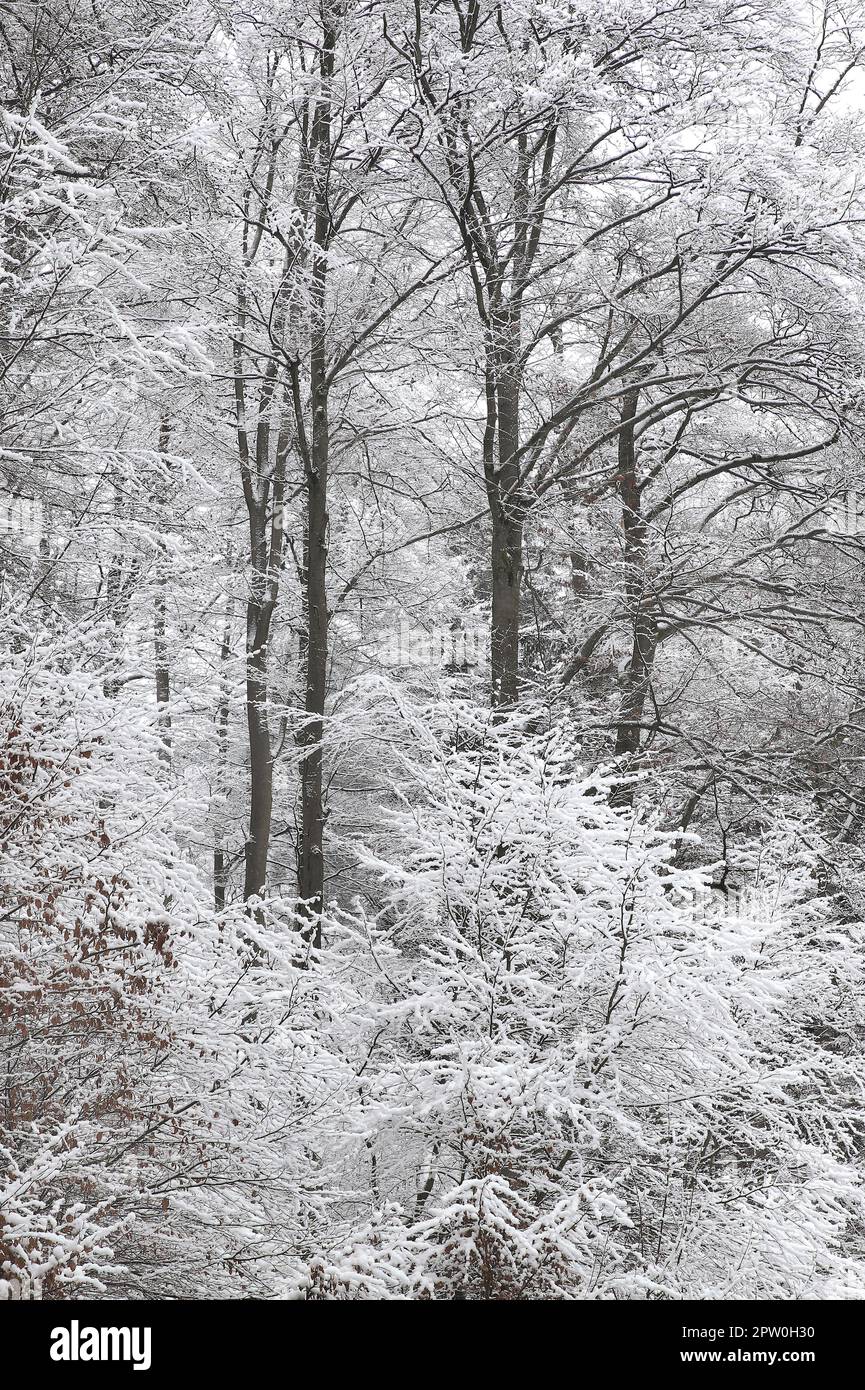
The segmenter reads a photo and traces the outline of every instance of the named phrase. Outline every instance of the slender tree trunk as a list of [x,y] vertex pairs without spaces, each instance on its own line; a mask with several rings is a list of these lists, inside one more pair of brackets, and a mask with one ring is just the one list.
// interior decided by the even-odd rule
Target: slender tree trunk
[[[237,415],[237,435],[249,529],[250,584],[246,625],[246,704],[250,776],[250,815],[245,850],[244,900],[265,894],[273,802],[273,774],[268,707],[268,646],[271,624],[278,597],[284,544],[283,513],[285,469],[290,439],[287,408],[282,388],[278,388],[276,363],[269,360],[258,395],[253,451],[246,415],[246,397],[242,347],[246,323],[246,288],[241,284],[238,301],[234,383]],[[278,400],[281,408],[277,445],[273,451],[271,422]],[[275,325],[281,324],[281,310],[278,304]],[[268,535],[268,508],[272,514]]]
[[249,510],[250,548],[253,556],[252,591],[247,606],[246,707],[250,772],[250,811],[245,853],[244,899],[262,895],[265,889],[272,814],[272,764],[268,710],[267,642],[270,624],[264,595],[261,591],[265,581],[266,565],[264,554],[266,548],[265,503],[263,499]]
[[[285,466],[289,441],[287,412],[276,360],[269,354],[262,374],[258,355],[248,342],[249,305],[247,276],[256,259],[264,235],[282,141],[274,133],[273,102],[276,65],[268,53],[268,80],[254,168],[244,194],[242,234],[243,272],[238,287],[233,351],[237,436],[244,496],[248,514],[250,571],[246,631],[246,703],[250,775],[250,815],[245,850],[244,900],[265,894],[273,802],[273,766],[268,711],[268,641],[278,596],[284,542],[283,513]],[[284,325],[286,282],[284,278],[272,302],[269,328],[273,341],[278,341]],[[247,418],[248,379],[250,375],[261,380],[253,406],[254,421]],[[282,408],[276,450],[272,450],[272,418],[278,405]],[[272,515],[268,540],[268,510]],[[255,369],[249,373],[250,357]]]
[[302,741],[301,800],[302,806],[298,893],[306,902],[310,921],[315,923],[313,934],[315,944],[320,945],[320,926],[318,918],[323,906],[324,870],[323,836],[325,816],[323,794],[323,742],[328,650],[328,624],[326,572],[328,536],[327,492],[328,437],[326,405],[313,388],[313,420],[312,465],[307,481],[308,552],[306,578],[306,663],[305,718]]
[[[248,495],[250,547],[253,560],[250,596],[247,607],[247,662],[246,703],[250,768],[250,809],[249,830],[245,850],[244,899],[263,895],[266,885],[273,807],[273,766],[268,709],[269,690],[268,647],[273,617],[277,603],[284,545],[283,512],[286,462],[290,441],[287,409],[282,412],[274,462],[270,462],[270,430],[264,421],[259,423],[256,451],[259,477],[268,479],[256,496]],[[272,390],[266,397],[267,410],[272,406]],[[267,524],[268,503],[271,511],[269,538]]]
[[[328,187],[331,153],[331,102],[330,85],[334,69],[335,29],[325,22],[320,59],[321,91],[317,100],[311,134],[314,165],[314,242],[311,280],[310,402],[311,410],[311,441],[305,449],[306,517],[306,653],[305,718],[302,733],[300,846],[298,860],[298,896],[304,900],[312,942],[317,948],[321,943],[321,916],[324,900],[324,842],[323,747],[328,651],[327,566],[329,437],[326,321],[327,259],[331,233]],[[298,411],[297,382],[295,377],[295,407]]]
[[625,677],[625,688],[620,706],[616,737],[615,751],[617,756],[633,755],[639,752],[641,740],[641,727],[647,698],[651,684],[653,666],[657,645],[657,623],[651,613],[641,611],[635,614],[632,650]]
[[[646,525],[641,509],[641,489],[638,481],[633,422],[637,412],[640,388],[634,386],[623,395],[621,411],[621,428],[618,439],[618,469],[624,538],[625,590],[633,624],[632,649],[625,675],[616,731],[615,754],[621,758],[634,757],[640,752],[641,728],[646,700],[650,687],[657,642],[657,620],[649,596],[645,594]],[[616,804],[630,804],[633,798],[633,788],[620,788],[613,797]]]
[[492,512],[491,572],[492,582],[491,680],[492,688],[492,703],[496,706],[507,706],[516,703],[519,687],[519,639],[521,615],[521,587],[523,568],[523,522],[508,515],[507,507],[497,503]]
[[[491,314],[492,331],[495,336],[493,347],[494,417],[497,434],[497,454],[491,452],[489,439],[485,441],[485,467],[492,528],[491,543],[491,700],[494,706],[509,706],[516,702],[519,692],[519,667],[524,518],[525,510],[521,492],[518,461],[520,385],[516,346],[519,338],[519,327],[512,310],[499,318]],[[488,434],[490,422],[490,403],[488,386]]]
[[216,719],[217,751],[217,818],[214,830],[213,870],[215,910],[220,911],[226,906],[227,882],[227,869],[223,836],[222,808],[227,783],[229,740],[229,720],[230,710],[227,668],[231,652],[231,627],[232,611],[229,605],[220,651],[220,696]]
[[262,895],[265,890],[272,815],[272,763],[267,712],[267,667],[265,650],[257,644],[247,663],[246,701],[250,764],[250,807],[249,826],[245,849],[244,899]]

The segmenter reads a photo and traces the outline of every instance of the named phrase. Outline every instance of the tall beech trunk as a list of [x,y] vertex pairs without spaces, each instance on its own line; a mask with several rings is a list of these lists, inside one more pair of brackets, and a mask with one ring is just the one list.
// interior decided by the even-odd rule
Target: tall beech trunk
[[[238,433],[244,493],[248,513],[250,574],[246,619],[246,706],[250,778],[249,826],[245,847],[244,900],[263,894],[266,886],[272,815],[273,773],[268,710],[268,643],[278,596],[284,539],[283,514],[285,468],[290,439],[287,413],[283,412],[275,454],[272,449],[270,420],[276,392],[276,366],[270,362],[259,394],[254,456],[251,451],[244,415],[238,409]],[[235,384],[239,402],[242,397],[242,379],[236,371]]]
[[523,525],[521,520],[509,515],[508,508],[497,501],[492,507],[491,579],[492,583],[491,654],[492,703],[496,706],[508,706],[516,703],[519,687],[519,640],[521,616],[521,586],[523,570]]
[[[479,220],[486,227],[484,260],[487,268],[488,312],[487,428],[483,460],[491,518],[491,702],[495,708],[514,705],[519,697],[520,641],[526,500],[520,474],[520,407],[522,387],[522,325],[523,297],[539,245],[544,215],[542,205],[531,206],[530,175],[534,158],[543,150],[539,184],[543,185],[549,178],[557,128],[552,124],[540,145],[533,152],[524,131],[516,137],[517,159],[513,183],[514,231],[512,243],[503,257],[496,249],[497,236],[482,203]],[[497,432],[497,452],[492,449],[491,424]]]
[[[491,702],[494,708],[512,706],[519,698],[521,599],[524,564],[524,531],[528,500],[520,475],[520,406],[523,370],[522,301],[532,281],[554,178],[553,172],[559,126],[559,112],[552,111],[540,134],[512,112],[500,151],[502,167],[506,167],[513,151],[516,156],[509,188],[512,204],[504,210],[495,188],[483,190],[477,177],[490,149],[484,138],[484,158],[477,160],[471,145],[473,122],[465,118],[461,106],[457,120],[443,116],[453,105],[435,90],[421,38],[421,10],[416,6],[415,37],[410,41],[414,77],[421,100],[434,117],[446,165],[449,188],[448,206],[455,214],[465,252],[479,319],[486,338],[486,418],[483,446],[483,468],[491,521],[490,577],[491,589]],[[464,57],[468,60],[483,28],[476,5],[460,21]],[[501,33],[505,35],[505,16],[500,6],[496,18]]]
[[[658,627],[650,596],[645,593],[646,537],[647,526],[642,513],[641,487],[638,481],[633,421],[637,412],[640,388],[634,385],[622,397],[621,426],[618,438],[618,475],[622,509],[622,522],[624,538],[625,593],[633,624],[632,648],[625,674],[616,730],[615,754],[621,758],[633,757],[640,752],[641,728],[646,700],[650,687],[658,636]],[[618,804],[630,804],[633,798],[633,788],[619,788],[613,799]]]
[[228,769],[230,702],[228,668],[231,652],[232,602],[229,598],[220,652],[220,697],[216,715],[217,761],[216,785],[218,813],[214,830],[213,869],[214,901],[216,910],[221,911],[226,905],[228,871],[223,837],[222,804],[227,782]]
[[305,584],[306,655],[305,718],[301,736],[301,820],[298,862],[298,896],[304,900],[310,938],[316,947],[321,946],[321,913],[324,901],[324,846],[323,743],[328,653],[327,587],[329,426],[326,302],[327,296],[327,258],[331,234],[331,216],[328,193],[331,152],[331,82],[334,70],[335,29],[325,21],[320,54],[321,90],[316,103],[310,138],[314,187],[314,237],[310,292],[310,381],[311,439],[301,429],[302,413],[297,372],[293,379],[296,418],[303,441],[306,515]]
[[491,519],[491,703],[496,707],[515,704],[519,691],[519,650],[523,564],[524,503],[521,494],[518,460],[519,432],[520,379],[517,346],[519,339],[519,305],[510,304],[504,312],[491,315],[493,367],[487,372],[487,428],[484,446],[485,475]]
[[[327,495],[327,474],[329,445],[326,395],[313,384],[313,414],[311,464],[306,476],[307,540],[306,591],[306,655],[305,718],[302,737],[301,790],[301,832],[298,871],[298,895],[306,901],[306,912],[314,926],[312,935],[315,946],[320,945],[320,915],[323,904],[324,874],[323,838],[325,813],[323,795],[323,742],[328,650],[328,620],[326,578],[328,534]],[[313,371],[314,382],[319,373]]]
[[250,772],[250,804],[249,825],[245,848],[244,899],[263,894],[266,882],[272,815],[273,774],[267,704],[268,700],[267,640],[269,633],[269,619],[262,614],[254,602],[249,602],[247,618],[247,653],[246,704]]
[[[245,845],[244,900],[265,894],[273,805],[273,766],[268,709],[268,645],[278,597],[284,547],[283,513],[287,454],[291,444],[290,423],[291,412],[286,381],[273,356],[266,352],[262,372],[262,358],[247,336],[250,325],[257,326],[260,308],[249,290],[249,276],[258,255],[266,229],[282,144],[274,118],[276,59],[269,52],[264,104],[258,141],[243,198],[242,248],[243,270],[238,284],[233,359],[238,451],[249,530],[249,587],[246,617],[246,705],[250,782],[249,824]],[[268,328],[273,342],[278,342],[284,329],[288,288],[287,269],[272,301]],[[286,247],[286,269],[291,261],[291,247]],[[273,441],[274,425],[278,429],[275,449]]]

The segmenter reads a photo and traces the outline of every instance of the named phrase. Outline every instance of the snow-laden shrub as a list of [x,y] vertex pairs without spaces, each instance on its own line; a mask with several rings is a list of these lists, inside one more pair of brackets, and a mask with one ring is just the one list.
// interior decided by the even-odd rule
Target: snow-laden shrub
[[131,691],[125,699],[94,678],[100,634],[53,634],[33,641],[11,613],[5,620],[17,638],[0,671],[0,1297],[9,1298],[84,1296],[238,1296],[270,1292],[288,1257],[312,1251],[303,1234],[321,1218],[331,1183],[316,1141],[327,1124],[331,1094],[342,1090],[344,1063],[328,1050],[326,983],[308,966],[291,908],[254,919],[240,906],[216,915],[209,905],[210,891],[182,847],[186,814],[180,788],[167,779],[148,715]]
[[0,1237],[0,1267],[7,1296],[17,1288],[55,1296],[68,1284],[89,1283],[111,1264],[112,1231],[118,1224],[117,1194],[127,1186],[136,1161],[129,1137],[152,1121],[152,1095],[143,1080],[157,1071],[171,1043],[170,1028],[158,1004],[176,967],[167,908],[174,885],[169,845],[148,825],[164,793],[143,773],[141,745],[125,736],[110,703],[58,642],[19,649],[4,665],[0,695],[0,896],[4,905],[0,934],[0,1038],[2,1042],[2,1088],[0,1092],[0,1178],[5,1188]]
[[76,636],[30,640],[21,628],[0,675],[0,1059],[0,1289],[4,1297],[251,1295],[314,1299],[848,1298],[864,1295],[854,1236],[863,1216],[857,1164],[861,1130],[862,925],[821,895],[821,855],[794,857],[790,835],[766,836],[740,868],[754,886],[725,916],[698,873],[675,868],[672,837],[610,806],[605,780],[582,775],[573,738],[503,721],[454,702],[406,718],[412,757],[385,841],[362,855],[367,882],[378,882],[381,910],[329,911],[320,952],[305,941],[291,900],[214,910],[182,837],[191,817],[137,702],[93,678],[94,652]]
[[350,1112],[367,1145],[370,1179],[380,1214],[309,1265],[303,1296],[315,1298],[551,1299],[572,1298],[829,1298],[865,1296],[864,1267],[843,1253],[847,1229],[863,1212],[856,1157],[863,1069],[859,1049],[833,1047],[812,1023],[838,1004],[862,1014],[862,928],[832,926],[825,902],[803,899],[803,874],[773,911],[721,915],[699,874],[675,869],[672,837],[610,807],[603,779],[585,779],[566,733],[536,732],[454,704],[411,721],[413,794],[392,821],[393,854],[366,856],[380,876],[387,903],[375,921],[360,915],[331,936],[333,956],[350,959],[367,992],[368,1024],[356,1067],[364,1105]]

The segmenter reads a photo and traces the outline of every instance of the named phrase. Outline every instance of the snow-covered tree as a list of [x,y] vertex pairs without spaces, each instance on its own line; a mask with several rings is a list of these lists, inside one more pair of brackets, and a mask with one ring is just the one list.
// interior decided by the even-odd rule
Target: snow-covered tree
[[0,1239],[3,1298],[257,1297],[319,1301],[861,1299],[865,1294],[862,1169],[865,680],[863,673],[864,16],[859,1],[448,0],[118,0],[0,3]]

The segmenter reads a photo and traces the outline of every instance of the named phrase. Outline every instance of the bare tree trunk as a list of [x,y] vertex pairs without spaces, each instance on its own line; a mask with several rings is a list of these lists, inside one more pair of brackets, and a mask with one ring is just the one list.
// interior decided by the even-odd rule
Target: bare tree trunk
[[[497,434],[497,453],[491,449],[491,439],[485,442],[485,469],[491,518],[491,701],[494,706],[510,706],[518,699],[524,514],[518,463],[520,383],[515,341],[519,339],[519,326],[512,308],[501,315],[491,314],[491,330],[494,335],[493,358],[494,421]],[[488,384],[488,433],[491,408]]]
[[657,645],[657,624],[651,613],[642,610],[635,613],[632,651],[625,677],[625,689],[620,707],[616,738],[615,752],[618,757],[639,752],[641,738],[641,729],[646,699],[650,688],[653,666]]
[[[287,415],[283,414],[274,463],[270,462],[270,429],[266,419],[272,403],[275,368],[265,383],[259,407],[256,450],[258,484],[246,488],[252,568],[250,596],[248,601],[246,642],[247,660],[246,703],[250,769],[250,805],[249,828],[245,849],[244,900],[263,894],[266,886],[273,803],[273,763],[268,712],[268,645],[278,594],[284,542],[283,515],[285,470],[289,441]],[[270,536],[267,527],[268,503],[271,510]]]
[[245,849],[244,899],[262,895],[265,889],[272,817],[272,761],[267,703],[268,698],[267,643],[269,632],[269,619],[265,620],[254,601],[249,601],[247,617],[247,654],[246,703],[250,771],[250,808],[248,832]]
[[[238,450],[249,526],[249,591],[246,627],[246,702],[250,779],[249,825],[245,846],[244,900],[265,894],[273,805],[273,767],[268,710],[268,644],[278,596],[284,544],[283,513],[286,459],[290,441],[284,382],[280,384],[276,359],[269,353],[262,373],[258,354],[246,337],[250,321],[247,274],[257,257],[265,230],[282,140],[275,132],[273,114],[275,63],[269,53],[266,97],[252,173],[244,194],[242,234],[243,274],[238,285],[233,358]],[[285,276],[273,297],[269,330],[272,342],[278,342],[284,323]],[[248,419],[247,402],[250,377],[261,383],[252,401],[254,419]],[[272,448],[272,426],[275,413],[279,413],[278,444]]]
[[[278,595],[284,538],[282,513],[286,456],[289,443],[285,417],[280,428],[275,460],[271,456],[271,436],[270,421],[276,384],[276,366],[269,363],[259,397],[254,459],[251,454],[243,409],[243,381],[238,367],[234,377],[238,403],[238,435],[244,491],[249,523],[250,588],[247,606],[246,641],[247,666],[246,703],[250,772],[250,815],[245,851],[244,900],[261,895],[265,891],[272,816],[272,758],[268,712],[268,642]],[[270,537],[268,542],[268,505],[271,509]]]
[[323,906],[324,870],[323,836],[325,814],[323,796],[323,718],[326,694],[328,647],[328,624],[326,572],[328,536],[327,493],[328,440],[326,405],[313,389],[313,424],[312,461],[307,477],[308,550],[306,576],[306,663],[305,718],[302,740],[301,793],[301,834],[297,893],[306,903],[310,921],[315,923],[313,934],[314,944],[320,945],[320,925],[318,918]]
[[519,687],[519,639],[521,615],[521,585],[523,569],[523,529],[521,521],[509,515],[508,508],[497,501],[492,510],[491,574],[492,584],[491,658],[492,703],[496,706],[507,706],[516,703]]
[[[327,587],[329,430],[326,303],[327,289],[327,257],[331,234],[331,217],[328,194],[331,153],[331,82],[334,70],[336,35],[334,24],[324,18],[320,60],[321,89],[316,104],[311,134],[314,186],[314,237],[311,283],[310,396],[311,442],[304,441],[306,520],[306,590],[305,594],[306,648],[305,717],[302,734],[300,846],[298,860],[298,896],[304,901],[311,942],[318,948],[321,944],[321,916],[324,900],[324,833],[323,756],[324,716],[327,685],[328,631]],[[302,420],[297,373],[294,374],[295,414]]]
[[[227,776],[229,743],[228,731],[230,710],[229,697],[229,683],[226,671],[231,652],[231,631],[232,609],[230,603],[226,618],[220,652],[220,697],[216,719],[217,751],[217,802],[220,807],[224,796]],[[220,809],[220,818],[214,828],[213,873],[215,909],[220,912],[226,906],[227,881],[228,877]]]
[[[616,731],[615,753],[619,757],[633,757],[640,752],[641,729],[646,699],[650,688],[654,659],[658,642],[658,628],[650,597],[645,594],[646,523],[641,510],[641,489],[637,476],[637,465],[633,422],[637,412],[640,388],[634,386],[623,395],[621,410],[621,428],[618,438],[618,469],[624,538],[625,592],[633,623],[632,649],[625,675]],[[620,788],[612,798],[618,804],[630,804],[633,798],[633,788]]]

